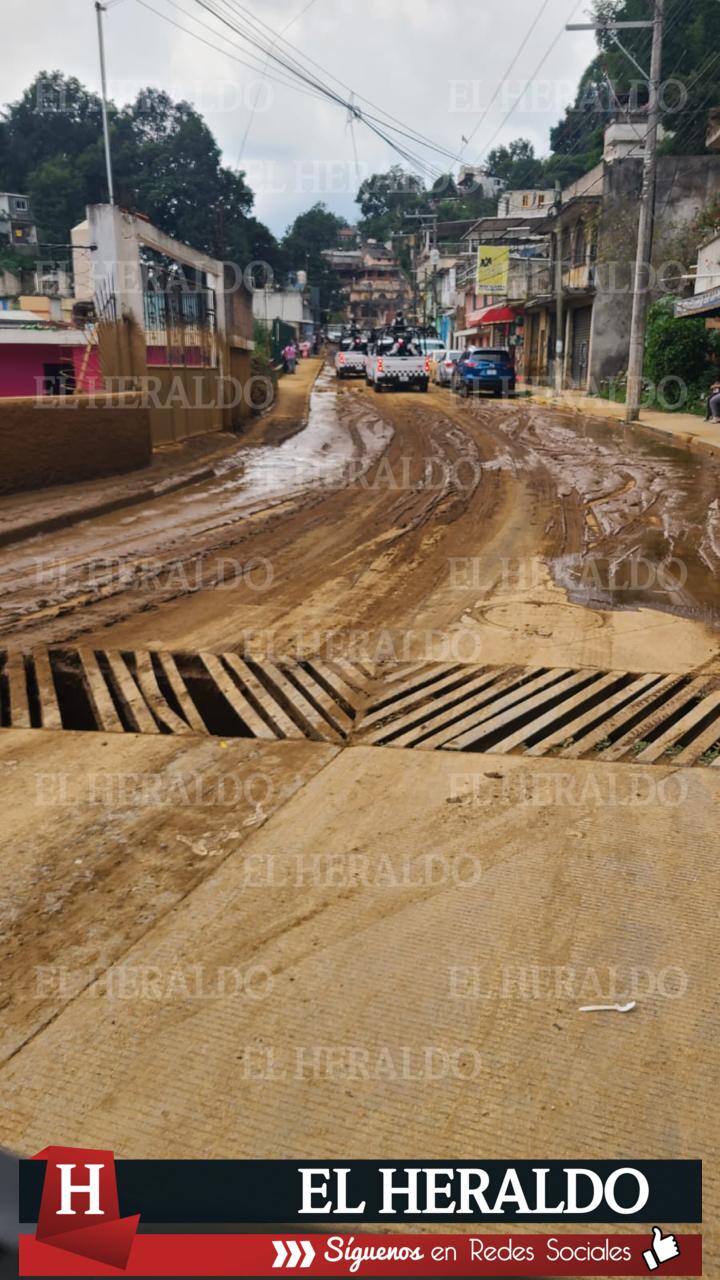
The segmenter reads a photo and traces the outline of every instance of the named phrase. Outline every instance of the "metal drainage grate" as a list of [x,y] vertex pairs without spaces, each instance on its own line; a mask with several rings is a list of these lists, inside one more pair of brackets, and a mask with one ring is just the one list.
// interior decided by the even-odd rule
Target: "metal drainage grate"
[[44,728],[163,734],[204,734],[272,740],[302,738],[325,742],[585,759],[720,765],[720,677],[560,668],[492,667],[421,664],[374,673],[361,663],[341,660],[268,661],[232,654],[99,650],[76,648],[0,654],[0,726],[7,728]]
[[1,727],[91,730],[163,734],[206,734],[274,740],[290,738],[345,742],[351,732],[366,672],[342,662],[259,662],[231,653],[171,654],[167,652],[67,649],[0,654],[0,723]]

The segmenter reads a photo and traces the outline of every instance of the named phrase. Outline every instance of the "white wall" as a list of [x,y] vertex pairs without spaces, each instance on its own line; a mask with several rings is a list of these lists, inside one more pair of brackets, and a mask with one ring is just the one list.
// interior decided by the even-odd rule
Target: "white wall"
[[701,246],[698,251],[697,268],[695,287],[695,293],[702,293],[720,286],[720,236],[717,237]]

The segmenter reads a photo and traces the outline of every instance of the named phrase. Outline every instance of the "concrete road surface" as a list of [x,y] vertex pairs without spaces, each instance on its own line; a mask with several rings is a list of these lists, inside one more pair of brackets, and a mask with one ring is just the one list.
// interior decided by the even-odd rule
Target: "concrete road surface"
[[[512,668],[516,682],[600,679],[610,694],[647,674],[675,691],[679,743],[664,749],[664,723],[615,759],[584,755],[559,719],[553,748],[537,755],[544,728],[505,747],[497,734],[485,751],[421,748],[328,731],[327,697],[314,686],[317,732],[239,737],[219,732],[143,732],[7,727],[0,735],[7,822],[3,890],[2,1145],[26,1155],[54,1143],[109,1146],[120,1156],[154,1157],[705,1158],[706,1276],[717,1274],[717,1126],[710,1091],[718,1037],[715,971],[720,734],[715,745],[720,525],[717,466],[623,428],[520,402],[459,403],[447,392],[375,396],[362,384],[337,386],[326,368],[313,385],[305,426],[302,406],[272,444],[225,453],[219,473],[188,490],[0,550],[0,643],[9,654],[84,651],[133,654],[246,654],[254,672],[285,670],[276,715],[296,724],[304,670],[281,663],[313,656],[342,683],[342,714],[357,725],[415,706],[424,684],[460,681],[466,669]],[[581,1013],[586,1004],[629,1002],[629,1012]],[[305,364],[297,375],[309,397],[316,366]],[[44,696],[29,686],[29,724]],[[693,740],[704,748],[694,765],[685,763]],[[597,754],[613,752],[596,730]]]

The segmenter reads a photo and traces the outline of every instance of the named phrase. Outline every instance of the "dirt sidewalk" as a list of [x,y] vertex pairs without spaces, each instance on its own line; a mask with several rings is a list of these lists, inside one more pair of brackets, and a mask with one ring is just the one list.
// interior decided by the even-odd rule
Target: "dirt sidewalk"
[[[673,444],[693,450],[720,456],[720,425],[709,423],[690,413],[672,413],[642,408],[638,424],[633,424],[654,433]],[[585,395],[580,392],[565,390],[559,397],[550,389],[535,389],[526,399],[531,403],[550,405],[592,417],[614,420],[624,425],[625,406],[622,402],[611,401],[598,396]]]

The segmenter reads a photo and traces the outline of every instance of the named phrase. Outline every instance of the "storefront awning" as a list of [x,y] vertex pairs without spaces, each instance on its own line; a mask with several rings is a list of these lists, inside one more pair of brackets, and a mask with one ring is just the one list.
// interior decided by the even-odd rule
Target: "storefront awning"
[[513,308],[505,305],[494,305],[485,309],[482,313],[479,322],[483,325],[510,323],[514,321],[516,317],[516,313]]
[[720,287],[716,287],[677,301],[674,308],[676,317],[699,316],[715,316],[720,315]]

